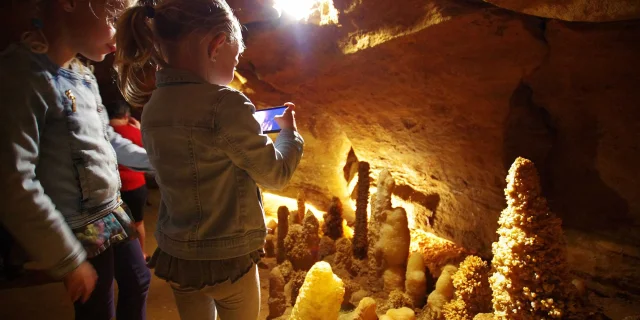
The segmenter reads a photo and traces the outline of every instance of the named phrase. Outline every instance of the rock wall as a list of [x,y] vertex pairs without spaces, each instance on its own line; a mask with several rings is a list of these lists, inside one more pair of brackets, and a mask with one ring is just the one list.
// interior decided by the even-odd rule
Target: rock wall
[[331,195],[346,197],[346,183],[342,170],[351,147],[359,160],[371,163],[372,177],[387,166],[398,183],[395,194],[415,204],[415,225],[461,244],[486,257],[490,254],[490,244],[496,239],[497,217],[506,205],[503,196],[507,168],[518,155],[534,160],[542,176],[543,188],[552,209],[563,219],[574,274],[584,279],[604,300],[631,301],[640,297],[640,238],[635,231],[640,223],[640,119],[640,20],[603,23],[571,23],[525,15],[477,2],[437,0],[380,1],[334,0],[335,6],[341,11],[339,25],[292,24],[282,20],[247,24],[246,40],[248,47],[237,70],[247,80],[240,85],[259,106],[277,105],[289,99],[299,104],[298,122],[307,144],[299,172],[283,194],[294,198],[299,188],[316,190],[315,205],[325,208]]

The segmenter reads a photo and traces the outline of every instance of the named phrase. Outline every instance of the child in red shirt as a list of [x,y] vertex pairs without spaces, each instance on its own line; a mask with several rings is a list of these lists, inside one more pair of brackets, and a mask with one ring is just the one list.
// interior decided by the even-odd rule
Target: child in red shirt
[[[122,165],[118,165],[121,182],[121,198],[130,210],[134,220],[139,236],[140,243],[145,259],[149,258],[145,252],[145,232],[143,220],[143,212],[147,201],[148,191],[144,174],[143,172],[135,171]],[[142,140],[140,128],[140,124],[130,113],[130,107],[125,101],[120,100],[106,106],[110,120],[110,124],[116,132],[125,138],[130,140],[138,146],[142,147]]]

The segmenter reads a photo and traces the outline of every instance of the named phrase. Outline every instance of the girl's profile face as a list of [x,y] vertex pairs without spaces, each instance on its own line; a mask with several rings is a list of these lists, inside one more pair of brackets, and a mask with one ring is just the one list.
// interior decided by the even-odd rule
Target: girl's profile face
[[95,61],[103,61],[106,55],[115,52],[115,21],[119,13],[125,9],[125,0],[68,0],[76,4],[75,5],[72,12],[68,12],[68,30],[71,41],[74,47],[80,54],[89,59]]
[[229,84],[233,80],[235,68],[239,61],[239,55],[241,54],[240,47],[238,43],[230,43],[225,41],[225,43],[221,45],[219,49],[219,53],[216,58],[216,61],[213,66],[214,72],[217,75],[216,84],[225,86]]

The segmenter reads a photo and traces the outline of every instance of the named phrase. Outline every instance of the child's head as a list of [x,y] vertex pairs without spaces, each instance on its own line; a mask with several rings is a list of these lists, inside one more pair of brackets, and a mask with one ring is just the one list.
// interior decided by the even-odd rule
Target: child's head
[[[135,1],[131,0],[36,0],[38,12],[36,16],[44,19],[43,31],[50,36],[54,36],[56,44],[63,46],[56,49],[58,54],[66,50],[65,54],[74,56],[78,53],[93,61],[102,61],[107,54],[115,51],[115,24],[116,16]],[[53,39],[44,39],[50,42]]]
[[150,93],[140,78],[140,73],[145,69],[172,66],[196,71],[210,83],[227,86],[233,79],[234,69],[238,62],[238,56],[244,49],[240,24],[225,0],[165,0],[156,6],[138,6],[128,9],[118,20],[116,63],[119,75],[119,86],[126,99],[133,105],[144,105]]
[[112,102],[105,105],[109,118],[110,119],[128,119],[130,116],[130,107],[125,101],[121,100],[117,100]]

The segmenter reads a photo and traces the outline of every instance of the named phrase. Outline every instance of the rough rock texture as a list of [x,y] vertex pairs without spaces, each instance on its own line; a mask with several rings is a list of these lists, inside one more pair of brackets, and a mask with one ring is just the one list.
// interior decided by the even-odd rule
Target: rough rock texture
[[319,230],[319,222],[317,218],[311,212],[307,212],[307,213],[303,220],[303,229],[305,236],[305,241],[307,245],[308,250],[314,263],[318,261],[320,241]]
[[264,249],[266,257],[275,257],[275,243],[277,240],[274,234],[268,234],[266,237],[265,242]]
[[333,255],[336,251],[336,244],[334,240],[329,237],[325,236],[324,236],[320,239],[319,248],[319,253],[318,258],[321,260],[328,256]]
[[505,193],[508,207],[502,212],[499,221],[500,226],[497,232],[500,236],[498,241],[494,243],[492,266],[495,270],[490,280],[493,297],[493,306],[496,319],[504,320],[529,318],[542,319],[586,319],[585,310],[577,296],[577,291],[570,281],[566,255],[566,250],[561,225],[562,221],[549,210],[546,199],[542,195],[538,173],[532,161],[522,158],[517,158],[509,171]]
[[640,18],[640,2],[633,0],[484,0],[500,7],[519,12],[536,16],[556,19],[568,21],[588,21],[592,22],[607,21],[614,21]]
[[353,266],[352,248],[352,244],[350,240],[346,238],[341,238],[335,243],[336,251],[332,265],[333,265],[335,273],[342,278],[347,277],[353,274],[352,266]]
[[401,290],[392,290],[389,294],[384,301],[380,302],[378,309],[378,313],[385,313],[389,310],[393,309],[397,309],[406,307],[413,308],[412,298]]
[[292,276],[290,281],[291,285],[291,298],[292,304],[294,304],[296,300],[300,290],[304,282],[306,275],[307,272],[303,271],[296,271]]
[[328,263],[322,261],[317,263],[311,268],[307,274],[291,314],[290,320],[337,320],[345,289],[342,280],[333,273],[331,267]]
[[372,177],[386,167],[396,180],[396,196],[415,204],[415,226],[431,231],[490,258],[490,245],[495,239],[495,223],[503,206],[502,191],[507,168],[517,156],[525,156],[538,164],[549,203],[565,224],[570,264],[577,274],[600,293],[603,306],[614,302],[640,313],[640,307],[622,301],[638,299],[640,269],[639,236],[634,231],[640,221],[640,187],[637,183],[640,133],[639,89],[640,63],[640,21],[599,24],[569,23],[544,20],[466,1],[409,0],[398,6],[393,0],[374,1],[334,1],[336,7],[350,10],[340,14],[340,26],[269,24],[263,27],[248,27],[247,49],[238,70],[247,80],[245,92],[260,105],[277,105],[288,99],[299,103],[298,125],[306,140],[305,155],[291,185],[280,193],[294,198],[300,188],[309,190],[308,202],[328,204],[330,194],[348,196],[341,169],[352,146],[358,159],[371,163]]
[[343,207],[341,202],[338,197],[333,197],[331,205],[324,216],[323,232],[325,236],[327,236],[334,240],[338,240],[340,238],[344,236],[343,223]]
[[494,320],[494,315],[491,313],[482,313],[477,315],[472,319],[475,320]]
[[286,257],[291,263],[295,271],[296,270],[308,270],[316,262],[307,244],[307,235],[302,225],[298,224],[290,225],[289,231],[286,238],[285,237],[284,245],[286,252]]
[[444,305],[444,315],[447,320],[472,320],[476,314],[492,311],[492,293],[488,279],[490,269],[487,263],[477,256],[468,256],[460,265],[457,272],[452,277],[454,290],[454,300]]
[[279,267],[276,267],[271,270],[269,281],[269,296],[268,298],[269,314],[267,319],[273,319],[283,315],[287,307],[285,294],[284,290],[285,286],[285,280],[281,272]]

